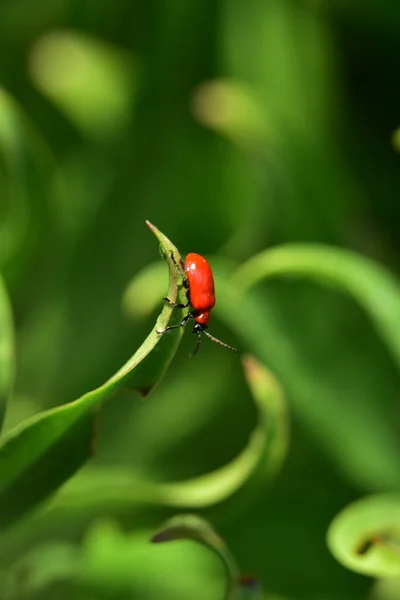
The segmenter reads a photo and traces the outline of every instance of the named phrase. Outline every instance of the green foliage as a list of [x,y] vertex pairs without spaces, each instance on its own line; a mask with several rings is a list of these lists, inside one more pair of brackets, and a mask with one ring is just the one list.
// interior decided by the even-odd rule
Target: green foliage
[[234,560],[222,539],[215,533],[210,524],[194,515],[185,514],[187,515],[179,515],[167,521],[157,533],[153,536],[152,541],[156,543],[187,539],[200,543],[211,549],[221,560],[227,575],[227,587],[225,596],[227,600],[233,600],[240,597],[238,589],[239,572]]
[[[398,33],[400,6],[389,2],[306,2],[271,0],[164,3],[55,0],[4,0],[1,7],[0,174],[0,596],[1,600],[132,599],[216,600],[227,597],[290,600],[395,600],[399,597],[398,514],[400,489],[398,397],[400,360],[399,206]],[[161,337],[156,331],[182,319],[182,312],[162,302],[163,296],[184,301],[178,249],[209,256],[215,275],[217,299],[209,331],[243,352],[239,358],[205,339],[198,357],[188,360],[195,337],[178,329]],[[144,223],[146,218],[168,233],[173,243],[148,222],[162,249],[159,258]],[[179,541],[151,544],[154,538]]]
[[356,571],[377,577],[400,576],[400,555],[399,534],[400,530],[399,509],[399,494],[369,496],[360,500],[345,508],[335,519],[328,532],[328,542],[332,552],[343,564]]
[[15,360],[14,351],[14,335],[11,311],[9,300],[3,281],[0,278],[0,426],[3,420],[6,403],[11,391],[14,379],[14,364]]
[[[288,418],[286,408],[280,387],[272,375],[260,364],[250,357],[245,357],[243,361],[244,371],[258,410],[258,422],[244,450],[228,464],[214,471],[198,477],[173,483],[161,482],[156,483],[136,476],[128,469],[104,468],[87,469],[82,475],[78,475],[66,485],[49,505],[49,512],[62,510],[71,511],[77,506],[84,504],[94,511],[104,505],[113,505],[127,512],[138,503],[156,504],[180,508],[204,508],[223,502],[239,491],[246,483],[246,490],[242,490],[242,496],[249,496],[249,489],[261,480],[265,483],[271,480],[281,467],[287,451],[288,437]],[[239,502],[244,502],[244,497]]]
[[[145,396],[150,392],[168,365],[176,346],[173,336],[169,336],[165,351],[155,359],[151,352],[161,339],[156,330],[165,328],[172,309],[167,303],[153,330],[138,350],[119,371],[103,385],[73,402],[41,413],[25,421],[5,434],[0,447],[0,504],[1,512],[0,527],[5,528],[38,502],[48,496],[77,471],[95,451],[96,437],[96,410],[100,409],[101,405],[123,387],[131,388]],[[179,258],[179,254],[172,244],[154,226],[149,224],[159,240],[170,267],[170,275],[169,296],[172,302],[176,302],[178,294],[178,274],[172,258],[173,253]]]

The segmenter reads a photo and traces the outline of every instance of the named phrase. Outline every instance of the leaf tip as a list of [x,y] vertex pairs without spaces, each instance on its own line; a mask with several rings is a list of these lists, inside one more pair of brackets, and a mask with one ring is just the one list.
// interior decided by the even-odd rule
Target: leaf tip
[[184,526],[177,526],[166,524],[163,528],[156,532],[151,538],[151,543],[161,543],[165,542],[178,540],[187,538],[190,534]]
[[153,232],[154,232],[158,229],[148,220],[145,220],[145,222],[148,228]]
[[249,378],[256,376],[258,372],[260,367],[258,362],[253,355],[247,354],[245,353],[241,355],[241,361],[244,369]]
[[160,531],[153,535],[150,539],[151,543],[161,543],[167,541],[169,541],[169,537],[167,536],[165,531]]

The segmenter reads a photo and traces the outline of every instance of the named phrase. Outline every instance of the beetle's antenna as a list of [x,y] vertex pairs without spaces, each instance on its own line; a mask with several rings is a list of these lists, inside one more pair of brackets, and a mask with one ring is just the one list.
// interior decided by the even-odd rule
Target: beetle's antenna
[[210,334],[207,330],[203,330],[203,333],[214,342],[230,350],[238,353],[240,351],[239,350],[233,347],[232,347],[216,338]]
[[198,333],[197,336],[196,346],[189,356],[190,356],[190,358],[194,357],[197,353],[200,347],[202,341],[202,337],[201,333]]

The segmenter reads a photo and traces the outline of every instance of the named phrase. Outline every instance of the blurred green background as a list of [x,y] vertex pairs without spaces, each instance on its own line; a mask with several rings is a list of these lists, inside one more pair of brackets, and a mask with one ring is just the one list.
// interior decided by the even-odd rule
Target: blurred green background
[[[312,242],[353,250],[386,266],[395,275],[399,270],[400,108],[400,5],[388,0],[201,0],[36,0],[0,0],[0,268],[11,296],[17,337],[17,374],[15,390],[7,408],[6,429],[35,413],[72,400],[107,380],[135,350],[154,325],[168,277],[152,293],[161,299],[156,309],[146,311],[147,286],[141,292],[142,315],[125,293],[134,275],[159,258],[156,242],[143,221],[152,220],[184,253],[193,251],[236,266],[265,249],[286,242]],[[359,303],[344,293],[298,278],[273,280],[258,286],[258,298],[274,325],[265,343],[274,370],[287,394],[291,417],[291,438],[288,459],[272,485],[262,485],[247,503],[234,511],[203,511],[230,547],[242,570],[260,575],[267,598],[323,600],[385,600],[398,598],[377,586],[373,580],[347,571],[330,556],[324,536],[332,519],[346,504],[367,493],[400,490],[399,371],[384,341]],[[221,599],[224,575],[218,561],[204,548],[185,542],[152,547],[147,540],[172,511],[146,505],[92,507],[88,502],[37,521],[34,515],[0,540],[0,574],[33,553],[43,580],[19,586],[15,598],[142,599]],[[155,391],[145,400],[123,392],[103,409],[95,465],[127,468],[153,481],[182,480],[204,474],[231,461],[246,444],[256,418],[236,356],[207,341],[194,361],[187,359],[195,339],[187,332],[169,371]],[[210,331],[231,345],[244,346],[238,331],[216,315]],[[71,576],[78,555],[81,562],[79,576]]]

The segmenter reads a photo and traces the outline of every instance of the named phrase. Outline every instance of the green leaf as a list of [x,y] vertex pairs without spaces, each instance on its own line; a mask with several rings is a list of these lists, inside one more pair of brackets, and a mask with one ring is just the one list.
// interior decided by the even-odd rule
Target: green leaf
[[351,570],[367,575],[378,577],[387,577],[400,576],[400,494],[386,494],[366,497],[349,505],[336,517],[330,526],[327,539],[329,548],[337,560]]
[[[167,326],[173,309],[170,305],[165,304],[155,326],[143,344],[121,369],[104,384],[75,401],[39,414],[8,431],[1,441],[0,448],[0,527],[4,528],[54,491],[81,467],[94,452],[97,415],[99,407],[122,388],[130,388],[146,396],[162,376],[173,356],[182,333],[179,329],[167,336],[160,336],[156,331]],[[176,264],[180,264],[180,256],[176,248],[154,225],[147,223],[159,241],[170,270],[170,278],[168,296],[173,302],[177,299],[180,280]]]
[[125,124],[136,86],[136,66],[130,55],[95,37],[76,31],[65,31],[59,30],[45,35],[37,41],[31,53],[30,72],[33,82],[40,91],[54,102],[84,133],[96,138],[115,136]]
[[157,543],[175,540],[183,540],[187,539],[192,540],[205,546],[214,552],[222,562],[226,573],[227,580],[225,596],[226,600],[240,599],[238,584],[239,580],[239,572],[236,564],[226,544],[207,521],[195,515],[185,514],[176,516],[168,520],[152,538],[153,542]]
[[232,275],[217,266],[218,282],[218,301],[215,312],[242,339],[242,345],[247,346],[273,370],[290,394],[295,410],[335,460],[339,468],[353,480],[369,489],[384,491],[400,487],[400,473],[396,431],[387,427],[387,417],[380,403],[371,400],[368,404],[364,401],[363,420],[359,419],[359,406],[342,400],[338,412],[338,401],[341,397],[340,390],[334,391],[311,362],[299,351],[282,325],[274,307],[266,295],[250,289],[264,279],[271,277],[301,277],[332,286],[353,296],[367,311],[400,367],[400,287],[396,279],[383,267],[350,251],[316,245],[290,244],[261,253],[248,261]]
[[5,600],[13,600],[19,598],[24,598],[35,592],[37,593],[42,592],[50,585],[58,581],[67,580],[73,577],[77,572],[80,565],[80,554],[78,548],[68,543],[62,542],[51,542],[34,548],[28,553],[13,563],[5,575]]
[[291,244],[265,251],[255,256],[236,271],[233,282],[240,290],[245,291],[265,279],[278,276],[293,276],[309,278],[323,284],[327,284],[350,294],[369,314],[400,368],[400,283],[384,267],[351,251],[326,246],[306,244]]
[[0,275],[0,428],[4,419],[6,404],[9,397],[14,380],[15,362],[14,335],[11,308],[6,288]]
[[260,581],[257,577],[249,575],[240,575],[237,565],[229,549],[223,540],[215,531],[209,522],[195,515],[187,514],[182,515],[178,515],[166,521],[159,531],[152,538],[152,542],[157,543],[166,542],[176,540],[192,540],[208,548],[216,554],[223,564],[227,580],[226,585],[225,596],[226,600],[261,600],[262,596],[262,590]]
[[202,600],[206,591],[209,599],[220,599],[223,586],[223,574],[218,571],[212,556],[193,545],[155,545],[148,543],[153,530],[137,528],[133,531],[123,531],[114,521],[102,520],[92,526],[83,541],[82,568],[76,582],[97,598],[109,597],[150,598],[174,598],[174,600]]
[[195,94],[193,107],[195,115],[202,124],[211,128],[226,136],[233,141],[250,148],[260,149],[266,140],[271,144],[271,137],[275,142],[276,134],[272,122],[266,113],[265,106],[254,88],[230,79],[218,79],[207,82],[199,87]]
[[371,591],[371,600],[397,600],[400,596],[400,577],[391,577],[389,578],[385,578],[377,579],[373,585]]
[[[54,193],[50,199],[54,162],[43,139],[19,105],[9,93],[0,87],[0,185],[1,207],[0,236],[0,267],[7,281],[23,277],[23,267],[34,257],[43,228],[49,225],[53,202],[58,201],[58,194]],[[54,232],[50,230],[47,236],[51,238]]]
[[266,367],[250,356],[244,356],[243,361],[244,371],[258,410],[258,422],[250,437],[247,447],[227,465],[208,474],[184,481],[171,483],[157,483],[137,478],[131,471],[105,468],[87,469],[66,484],[49,507],[50,511],[59,509],[71,511],[76,508],[88,507],[92,510],[99,508],[127,509],[136,503],[146,503],[183,508],[204,508],[225,501],[243,487],[251,494],[253,486],[271,480],[281,467],[288,448],[288,416],[282,390],[279,384]]

